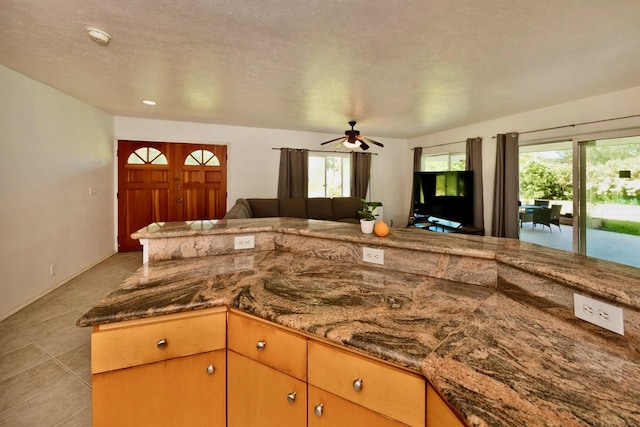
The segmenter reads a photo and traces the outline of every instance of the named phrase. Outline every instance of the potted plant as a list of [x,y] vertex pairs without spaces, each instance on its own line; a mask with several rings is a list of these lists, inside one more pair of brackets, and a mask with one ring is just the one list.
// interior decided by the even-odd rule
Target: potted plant
[[357,211],[361,217],[360,221],[361,227],[361,231],[364,233],[371,233],[373,232],[375,220],[378,215],[373,213],[376,208],[382,204],[378,202],[368,202],[364,199],[361,199],[362,209]]

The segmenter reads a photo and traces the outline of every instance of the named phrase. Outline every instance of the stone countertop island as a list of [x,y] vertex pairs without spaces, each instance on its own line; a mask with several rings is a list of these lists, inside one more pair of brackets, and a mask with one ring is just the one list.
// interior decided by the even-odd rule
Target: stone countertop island
[[[471,426],[640,426],[640,274],[637,269],[512,240],[394,229],[387,239],[361,234],[357,225],[277,218],[260,220],[196,221],[184,223],[153,224],[133,235],[145,241],[150,260],[116,290],[79,320],[77,325],[86,326],[225,305],[333,342],[424,374]],[[573,292],[604,300],[624,308],[625,333],[623,337],[573,317]],[[363,262],[363,247],[384,250],[384,264],[378,265]],[[254,236],[255,249],[241,251],[232,249],[235,236]]]

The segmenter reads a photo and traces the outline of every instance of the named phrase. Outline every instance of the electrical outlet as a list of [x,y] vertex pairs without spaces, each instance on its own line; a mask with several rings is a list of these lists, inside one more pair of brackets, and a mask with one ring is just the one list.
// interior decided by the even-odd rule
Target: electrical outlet
[[375,249],[371,248],[363,247],[363,261],[371,263],[380,264],[380,265],[384,264],[384,250],[380,249]]
[[234,238],[234,249],[238,250],[239,249],[251,249],[255,247],[255,242],[254,237],[255,236],[252,235],[248,236],[238,236]]
[[619,307],[600,301],[575,293],[574,294],[574,313],[576,317],[621,335],[624,335],[623,309]]
[[92,196],[97,194],[97,188],[93,186],[90,186],[89,189],[89,195],[91,195]]
[[234,259],[234,266],[235,270],[252,270],[254,267],[254,257],[252,256],[239,256]]
[[57,273],[57,263],[56,265],[55,263],[50,265],[50,277],[52,277],[56,275]]

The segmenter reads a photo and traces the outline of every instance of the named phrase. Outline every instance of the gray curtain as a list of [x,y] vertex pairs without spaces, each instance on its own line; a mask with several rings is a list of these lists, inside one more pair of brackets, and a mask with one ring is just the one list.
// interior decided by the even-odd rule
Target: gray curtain
[[278,191],[278,198],[306,198],[308,195],[308,150],[304,149],[295,149],[281,148],[279,172]]
[[[417,172],[421,170],[422,147],[414,147],[413,162],[413,172]],[[410,198],[411,203],[408,218],[408,224],[412,223],[414,212],[414,203],[415,185],[413,173],[411,177],[412,181],[412,190]]]
[[518,209],[519,189],[519,164],[518,133],[510,133],[506,134],[497,134],[496,166],[492,228],[492,236],[519,239]]
[[484,216],[483,212],[484,208],[483,197],[482,157],[482,138],[478,137],[476,138],[468,138],[466,141],[466,171],[474,171],[474,179],[473,186],[474,196],[473,207],[474,211],[473,224],[474,227],[484,229]]
[[350,186],[351,196],[358,197],[362,199],[366,198],[370,178],[371,154],[358,152],[351,152],[351,179]]

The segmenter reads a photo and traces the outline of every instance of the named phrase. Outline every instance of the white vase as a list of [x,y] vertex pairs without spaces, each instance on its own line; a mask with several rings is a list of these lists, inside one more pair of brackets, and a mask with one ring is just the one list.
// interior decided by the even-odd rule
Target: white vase
[[373,232],[375,222],[374,220],[370,220],[360,219],[361,231],[364,233],[368,234]]

